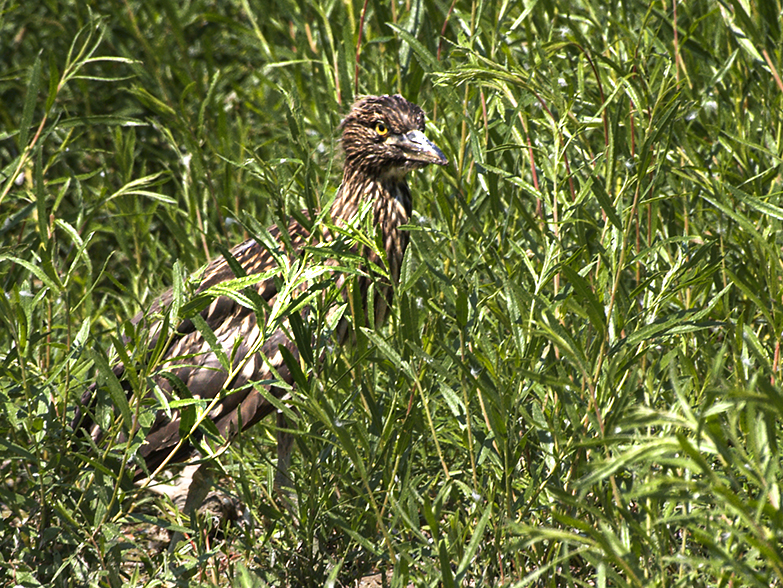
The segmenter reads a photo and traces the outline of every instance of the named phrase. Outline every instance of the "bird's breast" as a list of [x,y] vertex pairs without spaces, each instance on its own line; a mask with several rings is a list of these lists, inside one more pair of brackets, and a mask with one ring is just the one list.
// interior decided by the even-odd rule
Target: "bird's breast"
[[398,283],[402,259],[408,244],[408,232],[400,231],[399,227],[407,223],[410,217],[412,208],[411,196],[405,181],[382,184],[379,187],[381,194],[376,200],[375,218],[376,223],[382,234],[382,240],[387,257],[388,267],[393,283]]

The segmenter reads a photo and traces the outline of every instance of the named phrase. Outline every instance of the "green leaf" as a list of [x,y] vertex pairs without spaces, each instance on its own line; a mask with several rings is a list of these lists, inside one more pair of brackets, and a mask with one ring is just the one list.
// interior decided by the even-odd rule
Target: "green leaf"
[[34,61],[30,73],[25,94],[24,105],[19,125],[19,137],[18,144],[19,150],[23,152],[28,146],[28,138],[29,132],[32,126],[32,121],[37,103],[40,84],[41,72],[41,61],[39,52]]
[[132,425],[132,416],[126,393],[116,375],[110,366],[106,356],[102,349],[99,348],[91,350],[90,355],[98,371],[99,378],[107,388],[113,405],[119,411],[122,418],[122,428],[127,434],[130,430]]

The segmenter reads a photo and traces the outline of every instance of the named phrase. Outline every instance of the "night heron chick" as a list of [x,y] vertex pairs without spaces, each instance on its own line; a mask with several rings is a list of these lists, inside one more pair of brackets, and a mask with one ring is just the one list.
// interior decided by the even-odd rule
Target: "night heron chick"
[[[398,95],[367,96],[356,102],[342,124],[342,146],[345,158],[343,179],[330,210],[332,222],[337,226],[349,224],[366,202],[370,205],[373,222],[379,232],[386,259],[369,249],[360,251],[369,263],[386,267],[392,282],[376,286],[373,302],[375,324],[382,322],[391,298],[391,286],[397,282],[409,235],[399,228],[409,222],[412,212],[412,197],[406,181],[406,173],[430,164],[446,165],[447,157],[424,135],[425,117],[421,108]],[[267,393],[279,398],[294,381],[279,349],[282,345],[298,360],[298,348],[283,328],[276,330],[261,343],[264,331],[255,311],[227,296],[217,296],[199,315],[213,333],[219,347],[234,363],[231,375],[225,370],[215,351],[215,339],[209,344],[192,318],[182,321],[172,333],[163,333],[159,316],[138,315],[133,319],[134,325],[146,320],[152,335],[150,350],[158,344],[158,337],[167,337],[159,369],[175,376],[195,399],[215,400],[208,416],[226,440],[275,411],[274,407],[252,383],[263,382]],[[151,473],[162,464],[188,459],[194,451],[189,443],[180,443],[180,412],[159,410],[139,452]],[[252,239],[232,248],[231,253],[247,275],[263,273],[278,267],[275,258],[269,248]],[[236,276],[227,260],[222,257],[211,262],[204,271],[197,294]],[[295,256],[313,237],[305,227],[294,221],[286,228],[289,253]],[[284,480],[292,439],[278,433],[278,482]],[[76,421],[92,430],[94,437],[100,435],[88,409],[95,395],[94,386],[85,396]],[[278,293],[276,282],[270,278],[252,285],[261,298],[272,306]],[[170,376],[157,375],[153,378],[163,393],[172,398],[177,394]],[[173,298],[170,290],[161,296],[152,311],[165,310]],[[268,233],[280,242],[280,250],[286,251],[278,227],[272,227]],[[366,299],[370,278],[361,278],[360,294]],[[125,367],[120,364],[113,370],[122,383]],[[317,235],[321,241],[332,239],[327,229]],[[275,386],[281,380],[288,386]]]

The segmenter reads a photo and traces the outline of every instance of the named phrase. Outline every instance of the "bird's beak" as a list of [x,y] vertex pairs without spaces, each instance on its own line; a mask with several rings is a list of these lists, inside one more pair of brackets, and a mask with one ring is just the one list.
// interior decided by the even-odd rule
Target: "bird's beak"
[[402,135],[393,135],[387,140],[403,150],[409,160],[425,164],[447,165],[448,161],[442,151],[424,135],[424,133],[418,130],[414,130]]

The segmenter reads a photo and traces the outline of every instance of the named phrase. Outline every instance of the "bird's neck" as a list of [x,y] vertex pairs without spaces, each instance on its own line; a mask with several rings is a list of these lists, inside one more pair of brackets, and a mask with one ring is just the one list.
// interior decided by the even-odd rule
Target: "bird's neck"
[[400,226],[408,223],[412,213],[412,198],[404,175],[387,174],[380,177],[356,171],[345,169],[343,180],[331,209],[332,218],[337,223],[349,221],[359,212],[365,202],[372,202],[372,211],[374,224],[381,233],[383,245],[387,255],[388,267],[394,282],[398,279],[403,255],[408,243],[408,232],[398,230]]
[[412,198],[404,175],[389,174],[379,177],[373,176],[363,172],[346,169],[341,186],[331,208],[331,216],[336,221],[347,221],[353,218],[367,201],[372,204],[374,222],[385,235],[388,231],[396,230],[399,226],[408,222],[412,213]]

